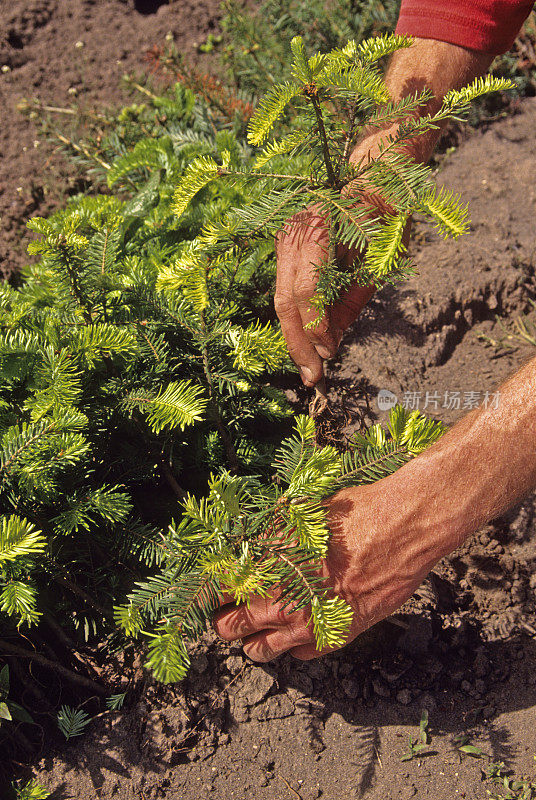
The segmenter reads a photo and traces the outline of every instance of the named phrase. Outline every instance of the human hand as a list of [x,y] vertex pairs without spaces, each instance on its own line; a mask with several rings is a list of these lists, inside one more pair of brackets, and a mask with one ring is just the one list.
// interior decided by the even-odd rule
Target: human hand
[[[396,499],[398,491],[390,476],[374,484],[340,491],[326,502],[331,537],[327,556],[321,567],[326,587],[343,598],[355,610],[347,641],[352,641],[357,635],[393,612],[410,597],[443,552],[436,553],[433,543],[423,548],[423,543],[429,539],[408,506],[410,499]],[[244,652],[254,661],[266,662],[288,651],[297,658],[307,660],[315,658],[326,652],[317,650],[310,620],[310,609],[301,609],[294,612],[277,602],[277,593],[268,597],[254,596],[248,606],[227,603],[216,614],[213,621],[214,627],[219,636],[228,641],[242,639]]]
[[[299,368],[304,385],[312,387],[323,378],[323,361],[335,355],[345,330],[355,321],[375,290],[373,285],[363,286],[356,283],[341,295],[338,301],[328,308],[322,318],[312,328],[307,325],[318,317],[311,303],[318,281],[317,267],[326,262],[329,248],[329,222],[318,207],[311,207],[291,217],[276,238],[277,273],[275,299],[275,308],[290,355]],[[375,159],[379,155],[385,138],[396,131],[396,124],[379,133],[370,135],[357,145],[350,158],[355,165]],[[366,191],[361,187],[355,206],[366,205],[370,214],[381,216],[394,211],[377,192],[371,189]],[[342,241],[337,248],[337,259],[348,266],[354,264],[364,253],[346,247]],[[409,146],[408,151],[418,160],[422,160],[423,153]],[[411,228],[408,222],[402,243],[407,247]],[[343,194],[352,194],[355,190],[351,183],[344,189]]]
[[[313,207],[293,216],[276,239],[277,271],[275,307],[290,355],[299,368],[304,385],[312,387],[323,377],[323,361],[335,355],[344,331],[357,317],[374,292],[374,287],[353,286],[341,296],[338,302],[328,309],[321,320],[314,327],[306,328],[307,324],[316,318],[317,312],[310,305],[316,290],[317,274],[315,267],[326,261],[329,243],[329,229],[324,216]],[[351,255],[341,252],[341,259],[349,260]]]

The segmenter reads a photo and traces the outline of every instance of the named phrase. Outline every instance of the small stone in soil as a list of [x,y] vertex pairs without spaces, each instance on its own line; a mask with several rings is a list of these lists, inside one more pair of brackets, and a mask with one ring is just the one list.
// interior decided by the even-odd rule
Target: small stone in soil
[[384,684],[380,680],[374,679],[372,682],[374,693],[381,697],[385,698],[389,698],[391,695],[390,689]]
[[403,689],[397,693],[396,697],[397,701],[403,705],[407,705],[411,703],[412,697],[411,692],[407,689]]
[[225,661],[225,665],[230,672],[234,674],[239,672],[243,668],[244,660],[240,656],[230,655]]

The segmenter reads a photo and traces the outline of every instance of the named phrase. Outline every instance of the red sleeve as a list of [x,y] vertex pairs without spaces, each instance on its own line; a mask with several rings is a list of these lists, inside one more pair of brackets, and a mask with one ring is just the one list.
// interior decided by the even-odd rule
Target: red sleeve
[[440,40],[478,51],[493,54],[503,53],[510,49],[523,23],[533,8],[534,0],[402,0],[396,32],[415,36],[420,38]]

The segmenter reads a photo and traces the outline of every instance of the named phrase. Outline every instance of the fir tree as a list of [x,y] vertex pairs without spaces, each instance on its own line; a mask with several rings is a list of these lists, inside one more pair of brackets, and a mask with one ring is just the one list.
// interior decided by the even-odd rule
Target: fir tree
[[[387,436],[378,427],[352,441],[347,453],[317,445],[313,420],[299,417],[295,435],[283,443],[271,468],[274,444],[292,415],[283,395],[270,386],[271,375],[293,369],[269,304],[275,268],[273,237],[290,215],[314,203],[328,215],[333,233],[328,262],[319,265],[318,315],[352,279],[382,285],[411,269],[400,236],[407,217],[416,211],[433,219],[442,233],[458,236],[467,228],[466,210],[455,197],[435,189],[428,168],[415,165],[402,149],[405,142],[447,119],[463,115],[474,97],[507,84],[490,78],[447,96],[438,114],[420,119],[411,114],[428,98],[426,93],[391,103],[377,61],[410,41],[402,36],[385,36],[308,57],[300,37],[293,40],[291,74],[264,96],[250,122],[247,142],[241,135],[244,121],[178,85],[160,97],[141,85],[145,102],[123,108],[104,137],[81,143],[60,135],[98,186],[107,183],[106,191],[75,199],[48,219],[33,218],[35,262],[26,269],[21,286],[0,288],[0,609],[3,630],[41,624],[41,613],[52,631],[65,619],[87,638],[110,627],[113,605],[120,624],[130,636],[145,630],[151,640],[149,662],[161,680],[174,680],[185,673],[188,641],[204,628],[224,588],[239,601],[279,586],[292,607],[310,606],[318,646],[342,643],[351,613],[342,602],[328,599],[317,576],[329,535],[321,500],[342,485],[379,479],[438,437],[439,426],[396,409]],[[352,166],[348,154],[366,125],[381,125],[399,120],[399,128],[374,162]],[[394,212],[382,221],[358,200],[364,183],[385,196]],[[363,262],[343,271],[333,258],[337,242],[367,250]],[[134,578],[138,583],[127,604],[119,605]]]
[[125,596],[133,575],[142,578],[161,561],[160,529],[168,525],[178,500],[203,491],[211,471],[226,468],[247,473],[268,470],[276,430],[290,422],[291,410],[283,395],[269,386],[268,376],[291,368],[283,340],[267,312],[273,273],[273,249],[261,243],[238,264],[223,256],[207,274],[188,268],[191,242],[203,226],[246,197],[236,188],[203,192],[179,221],[171,208],[175,186],[194,156],[220,159],[222,150],[233,154],[233,164],[243,169],[251,160],[250,149],[224,125],[214,129],[206,104],[179,86],[143,105],[122,109],[98,151],[91,143],[71,143],[85,171],[90,167],[96,184],[106,181],[113,190],[75,198],[48,219],[35,218],[29,223],[37,238],[30,248],[38,260],[26,269],[20,286],[0,288],[0,638],[16,628],[46,624],[48,633],[64,626],[68,635],[90,638],[110,628],[113,604]]
[[[249,123],[248,140],[252,145],[263,146],[250,170],[235,168],[230,151],[223,152],[220,162],[205,156],[194,160],[188,167],[175,193],[173,209],[181,219],[193,198],[216,182],[225,181],[234,187],[249,187],[251,200],[247,206],[236,206],[204,226],[188,252],[189,263],[196,262],[199,275],[228,256],[238,264],[253,242],[275,236],[292,214],[313,205],[330,221],[331,241],[326,262],[316,265],[319,277],[317,292],[312,301],[320,319],[328,306],[352,283],[381,286],[412,273],[412,267],[403,242],[403,232],[410,215],[417,213],[431,220],[442,235],[456,238],[468,230],[467,209],[456,195],[435,187],[429,167],[415,162],[405,148],[411,140],[437,127],[446,120],[463,118],[473,100],[487,93],[507,89],[511,84],[505,79],[479,78],[466,88],[448,92],[436,114],[417,115],[431,97],[427,89],[395,103],[390,98],[377,62],[382,58],[411,44],[410,38],[392,34],[360,42],[350,41],[345,47],[307,57],[301,36],[293,39],[291,45],[293,56],[288,80],[274,86],[264,95]],[[365,129],[380,128],[392,122],[400,122],[396,133],[387,135],[378,157],[356,165],[351,162],[351,153]],[[366,254],[349,269],[337,262],[336,253],[338,244]],[[371,190],[386,199],[392,212],[382,219],[369,197]],[[165,271],[165,280],[171,280],[173,267]]]
[[[208,335],[214,323],[206,290],[207,277],[227,265],[238,272],[256,244],[273,238],[291,214],[315,204],[331,222],[331,239],[327,262],[317,265],[320,282],[313,302],[319,317],[351,281],[380,286],[410,273],[411,267],[401,237],[409,216],[417,212],[431,219],[442,235],[459,236],[467,230],[467,209],[455,195],[435,188],[429,168],[415,163],[403,148],[408,141],[448,120],[465,114],[471,101],[486,92],[507,88],[508,82],[492,78],[480,79],[464,89],[448,93],[436,115],[417,116],[413,113],[430,99],[427,90],[396,103],[391,100],[377,64],[381,58],[412,43],[407,37],[387,35],[308,57],[301,37],[292,39],[293,58],[288,79],[268,91],[249,122],[248,143],[261,148],[248,169],[237,168],[235,154],[225,149],[218,160],[205,154],[189,163],[175,191],[172,208],[181,221],[197,197],[222,183],[248,195],[248,204],[234,205],[205,223],[182,255],[160,271],[159,285],[189,300],[193,318]],[[163,539],[163,569],[159,575],[138,584],[127,605],[116,608],[116,620],[130,636],[144,631],[150,638],[148,662],[159,679],[172,682],[184,676],[188,663],[186,639],[199,637],[224,593],[231,593],[238,604],[277,588],[280,600],[294,610],[308,606],[318,648],[342,645],[353,613],[343,600],[329,597],[319,577],[320,562],[327,552],[329,533],[322,500],[342,486],[376,480],[390,473],[437,438],[442,426],[397,407],[391,414],[388,436],[376,425],[365,437],[356,436],[345,453],[317,445],[313,419],[298,417],[295,435],[283,443],[274,460],[272,483],[223,471],[210,476],[208,494],[199,500],[189,495],[183,503],[184,514]],[[258,327],[229,335],[239,349],[234,364],[253,373],[266,366],[268,349],[278,361],[278,347],[267,340],[272,334]],[[398,132],[387,137],[377,159],[353,166],[349,157],[364,128],[399,121]],[[339,243],[365,253],[364,259],[344,270],[334,257]],[[365,196],[371,186],[388,201],[393,211],[382,220]],[[265,360],[257,367],[260,352]]]

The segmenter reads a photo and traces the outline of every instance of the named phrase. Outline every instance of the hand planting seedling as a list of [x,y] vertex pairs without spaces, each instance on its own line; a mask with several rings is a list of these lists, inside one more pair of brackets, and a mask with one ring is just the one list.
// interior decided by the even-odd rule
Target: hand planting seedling
[[[417,117],[413,114],[431,98],[427,90],[392,103],[377,65],[378,59],[412,43],[402,36],[384,36],[307,58],[300,36],[292,41],[293,60],[289,79],[266,93],[249,124],[249,143],[263,147],[248,170],[238,166],[236,152],[222,150],[220,162],[206,155],[190,163],[175,192],[173,208],[180,219],[200,192],[213,191],[222,182],[249,199],[247,204],[236,205],[210,219],[177,257],[159,271],[159,286],[191,303],[189,325],[207,341],[218,335],[219,309],[210,301],[209,281],[214,274],[227,280],[225,300],[231,298],[234,276],[254,248],[282,229],[288,217],[314,206],[331,220],[331,237],[326,261],[315,266],[318,272],[314,326],[349,284],[382,286],[412,272],[402,237],[409,217],[417,212],[433,220],[442,235],[456,237],[467,230],[467,210],[452,193],[434,188],[429,168],[416,164],[403,147],[415,137],[467,112],[470,101],[491,90],[508,89],[508,81],[484,78],[462,90],[448,92],[436,114]],[[118,622],[131,636],[143,631],[149,636],[149,663],[158,678],[167,682],[183,678],[188,665],[186,640],[198,638],[224,596],[245,604],[255,595],[272,596],[294,611],[309,608],[317,649],[339,647],[345,642],[353,611],[341,598],[330,596],[322,583],[320,568],[328,548],[329,532],[322,500],[340,488],[383,478],[438,438],[442,426],[397,408],[391,415],[388,435],[375,425],[365,436],[354,437],[345,453],[317,444],[314,419],[298,418],[295,435],[284,442],[274,460],[272,481],[222,472],[209,478],[209,494],[200,500],[187,496],[182,519],[171,527],[163,542],[163,569],[159,576],[137,585],[128,604],[115,610]],[[235,367],[250,365],[276,351],[258,329],[229,336],[236,349]],[[382,128],[399,121],[397,132],[388,136],[377,157],[353,165],[349,156],[366,127]],[[343,266],[336,256],[340,246],[365,256]],[[390,208],[380,218],[377,204],[366,198],[378,193]],[[277,124],[282,134],[265,144]]]
[[148,619],[158,621],[157,633],[150,634],[150,664],[159,680],[174,681],[184,677],[189,663],[185,640],[197,638],[204,630],[223,594],[231,595],[238,603],[248,601],[253,594],[265,595],[278,588],[278,600],[295,611],[309,606],[318,649],[343,646],[352,618],[352,609],[340,598],[331,597],[324,587],[319,567],[328,550],[329,532],[322,500],[342,487],[373,482],[391,473],[438,438],[442,430],[441,424],[398,407],[391,412],[388,436],[377,424],[364,436],[354,434],[346,452],[342,454],[332,447],[318,447],[315,441],[315,423],[311,417],[297,417],[295,436],[284,441],[275,458],[273,481],[264,485],[257,478],[239,477],[226,473],[211,477],[208,496],[199,501],[191,496],[185,501],[183,520],[170,528],[164,543],[164,569],[158,577],[139,585],[131,596],[129,605],[117,609],[117,619],[127,633],[137,635]]
[[[508,82],[489,78],[447,95],[436,115],[412,116],[429,95],[426,91],[392,103],[377,65],[380,58],[411,43],[402,36],[384,36],[307,58],[300,38],[292,42],[294,57],[288,81],[268,91],[251,120],[247,144],[225,110],[216,111],[181,87],[119,112],[114,128],[95,153],[87,143],[75,150],[108,184],[110,193],[76,197],[48,219],[32,218],[29,226],[39,237],[30,247],[40,260],[26,269],[20,286],[3,285],[0,292],[0,606],[6,631],[45,622],[52,636],[61,636],[62,620],[69,620],[70,634],[87,640],[113,623],[113,609],[137,580],[129,602],[116,610],[115,617],[130,635],[145,630],[151,639],[150,662],[159,678],[175,680],[186,671],[185,638],[199,635],[223,593],[241,603],[256,594],[283,591],[289,608],[310,609],[319,647],[343,643],[351,612],[342,601],[327,596],[317,573],[330,539],[322,500],[348,481],[381,478],[438,436],[438,427],[397,411],[389,435],[374,427],[366,439],[351,441],[348,454],[319,446],[313,423],[300,419],[296,435],[284,444],[272,469],[273,451],[289,428],[291,410],[282,393],[269,385],[270,376],[292,367],[283,337],[271,320],[270,306],[274,273],[274,236],[292,214],[316,205],[331,219],[332,239],[325,263],[319,263],[315,320],[350,282],[379,286],[411,271],[401,234],[411,212],[429,216],[442,233],[458,236],[467,229],[467,211],[452,194],[436,190],[427,167],[413,163],[404,144],[449,118],[465,114],[471,99]],[[349,153],[365,128],[399,124],[375,158],[353,165]],[[338,262],[338,244],[366,253],[362,260]],[[102,693],[95,682],[65,668],[64,679]],[[389,213],[381,218],[369,197],[371,188],[388,202]],[[13,645],[0,639],[0,651],[13,652]],[[20,643],[19,656],[37,658]],[[159,533],[178,516],[167,535]],[[43,668],[55,668],[40,654]]]

